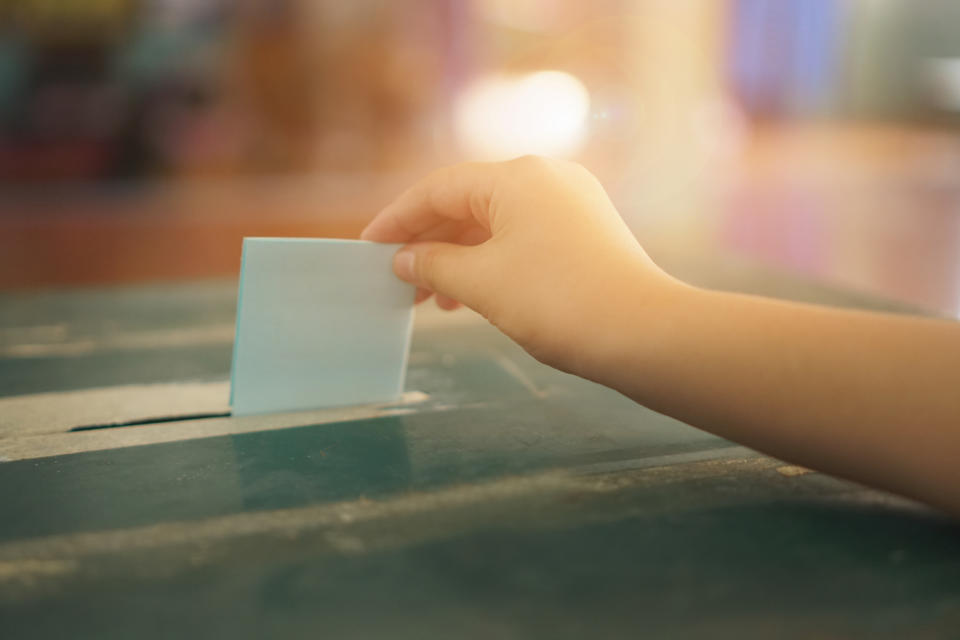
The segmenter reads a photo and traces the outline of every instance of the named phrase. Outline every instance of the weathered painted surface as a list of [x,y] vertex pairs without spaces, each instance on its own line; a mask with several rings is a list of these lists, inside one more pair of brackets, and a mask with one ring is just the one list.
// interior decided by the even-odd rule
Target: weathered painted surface
[[[443,316],[427,311],[415,331],[408,390],[423,394],[410,404],[321,419],[300,414],[245,424],[224,417],[70,433],[68,415],[39,430],[26,413],[19,428],[4,421],[0,450],[32,451],[0,465],[0,637],[224,637],[610,637],[953,637],[960,626],[960,527],[922,507],[763,457],[637,406],[609,390],[542,367],[490,328],[466,316]],[[93,402],[118,392],[103,387],[157,384],[156,391],[218,389],[229,369],[233,283],[58,294],[0,296],[0,396],[72,391]],[[134,402],[138,412],[185,411],[215,402],[204,393]],[[844,296],[804,285],[800,297],[844,301]],[[61,449],[72,438],[92,438],[74,449]]]

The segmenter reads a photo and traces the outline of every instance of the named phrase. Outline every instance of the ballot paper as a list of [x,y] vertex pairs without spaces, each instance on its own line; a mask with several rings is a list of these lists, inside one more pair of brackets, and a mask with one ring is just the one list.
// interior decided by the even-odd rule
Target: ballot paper
[[350,240],[291,238],[244,238],[231,382],[231,412],[237,416],[393,401],[402,394],[410,340],[415,289],[392,274],[391,262],[397,246]]

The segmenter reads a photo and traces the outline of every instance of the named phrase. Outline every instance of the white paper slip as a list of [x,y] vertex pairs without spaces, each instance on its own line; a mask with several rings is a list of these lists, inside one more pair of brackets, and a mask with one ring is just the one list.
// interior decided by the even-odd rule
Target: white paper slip
[[285,238],[244,238],[231,382],[231,405],[234,416],[303,410],[397,400],[402,394],[411,332],[415,287],[399,280],[392,272],[392,258],[398,246],[350,240]]

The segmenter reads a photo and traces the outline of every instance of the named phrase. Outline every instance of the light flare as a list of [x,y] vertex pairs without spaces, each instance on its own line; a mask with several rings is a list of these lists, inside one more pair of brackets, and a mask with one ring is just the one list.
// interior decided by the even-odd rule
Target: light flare
[[494,75],[481,78],[469,85],[456,102],[454,114],[454,125],[457,138],[465,153],[474,159],[500,160],[528,154],[562,157],[574,155],[581,149],[586,139],[590,102],[589,93],[581,81],[571,74],[560,71],[540,71],[521,75]]

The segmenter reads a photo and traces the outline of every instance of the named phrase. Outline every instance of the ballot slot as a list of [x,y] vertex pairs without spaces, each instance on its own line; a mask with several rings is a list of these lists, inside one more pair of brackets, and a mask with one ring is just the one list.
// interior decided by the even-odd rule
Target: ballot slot
[[191,421],[218,418],[227,418],[232,416],[231,412],[228,411],[224,412],[213,412],[182,414],[166,416],[149,417],[125,421],[118,421],[96,424],[81,425],[70,428],[67,432],[78,432],[117,428],[160,424],[184,421]]
[[249,433],[262,431],[373,419],[434,410],[428,393],[408,390],[395,402],[354,405],[299,412],[282,412],[243,417],[232,411],[228,404],[229,382],[223,380],[123,385],[0,397],[0,462],[37,458],[99,450]]

